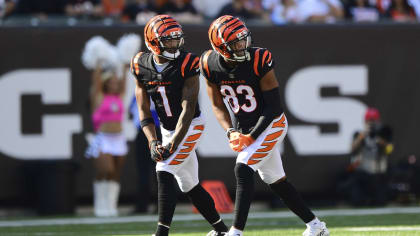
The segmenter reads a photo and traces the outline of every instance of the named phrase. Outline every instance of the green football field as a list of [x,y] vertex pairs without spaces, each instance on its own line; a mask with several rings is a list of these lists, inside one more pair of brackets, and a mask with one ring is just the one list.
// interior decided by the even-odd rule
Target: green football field
[[[59,236],[102,235],[136,235],[141,236],[146,235],[150,236],[153,232],[155,228],[155,220],[156,216],[146,216],[146,218],[124,217],[103,219],[87,218],[40,218],[28,220],[6,220],[0,221],[0,235],[15,236],[27,236],[44,235]],[[373,215],[370,215],[368,209],[359,214],[357,212],[349,215],[343,214],[334,215],[334,213],[319,215],[329,215],[319,217],[326,222],[331,234],[331,235],[344,236],[372,235],[383,236],[409,236],[416,235],[420,236],[420,215],[418,212],[414,213],[386,213],[382,214],[377,212]],[[295,217],[283,217],[277,218],[270,212],[265,212],[254,216],[250,215],[244,235],[249,236],[301,235],[306,227]],[[183,220],[182,216],[177,218],[173,222],[170,235],[205,236],[210,229],[209,225],[197,215],[190,219],[188,214]],[[226,223],[230,224],[232,215],[224,215]],[[136,222],[137,219],[142,222]]]

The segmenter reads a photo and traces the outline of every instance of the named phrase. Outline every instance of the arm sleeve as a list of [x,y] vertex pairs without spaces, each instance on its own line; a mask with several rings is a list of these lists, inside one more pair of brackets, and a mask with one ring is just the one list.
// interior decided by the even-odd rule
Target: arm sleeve
[[259,119],[258,119],[257,123],[250,133],[251,136],[256,140],[261,134],[271,123],[275,118],[279,116],[283,113],[283,109],[280,102],[280,94],[278,88],[274,88],[274,89],[267,91],[263,91],[264,107],[263,112]]
[[188,53],[186,57],[185,57],[181,66],[181,73],[183,77],[185,79],[196,75],[200,73],[199,66],[199,57],[191,53]]
[[134,76],[137,80],[140,74],[140,68],[139,63],[140,57],[143,53],[144,52],[139,52],[131,59],[130,66],[130,71]]
[[274,68],[275,64],[270,51],[264,48],[258,48],[253,52],[254,54],[253,68],[254,72],[260,79],[264,77],[264,75]]
[[208,59],[211,52],[211,50],[207,50],[209,51],[204,52],[200,58],[199,67],[201,75],[205,78],[210,82],[212,83],[216,83],[214,81],[210,79],[210,72],[208,63]]

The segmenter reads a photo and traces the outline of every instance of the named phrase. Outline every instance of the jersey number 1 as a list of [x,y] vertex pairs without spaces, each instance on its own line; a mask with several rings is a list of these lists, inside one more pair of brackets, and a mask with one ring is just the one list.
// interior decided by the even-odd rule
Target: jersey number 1
[[168,99],[166,95],[166,91],[164,86],[159,86],[157,91],[159,92],[162,98],[163,103],[164,105],[165,111],[168,117],[172,117],[172,112],[171,112]]
[[[222,85],[221,88],[221,92],[224,97],[228,102],[231,108],[234,113],[238,113],[240,109],[241,109],[246,112],[251,112],[255,110],[257,106],[257,102],[254,96],[254,92],[252,88],[249,86],[245,85],[241,85],[236,88],[236,94],[235,93],[234,89],[230,86],[226,85]],[[238,99],[236,95],[237,94],[243,94],[245,91],[245,99],[249,101],[249,105],[246,104],[240,105]]]

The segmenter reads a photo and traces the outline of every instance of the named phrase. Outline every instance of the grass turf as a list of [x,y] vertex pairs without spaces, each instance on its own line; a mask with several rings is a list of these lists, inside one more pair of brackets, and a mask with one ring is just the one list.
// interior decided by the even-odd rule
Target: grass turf
[[[420,236],[420,214],[390,214],[388,215],[339,216],[335,216],[323,217],[322,220],[326,222],[332,236],[357,236],[361,235],[374,236]],[[151,236],[155,228],[155,223],[116,223],[112,224],[80,225],[29,226],[11,227],[0,227],[0,235],[15,236],[36,236],[41,235],[50,236],[69,236],[94,235],[147,236]],[[247,225],[245,233],[246,236],[256,236],[301,235],[306,226],[296,217],[295,218],[267,219],[249,219]],[[204,236],[211,230],[208,224],[203,220],[195,221],[174,221],[172,227],[170,235],[183,236]],[[229,225],[232,221],[228,220],[225,222]]]

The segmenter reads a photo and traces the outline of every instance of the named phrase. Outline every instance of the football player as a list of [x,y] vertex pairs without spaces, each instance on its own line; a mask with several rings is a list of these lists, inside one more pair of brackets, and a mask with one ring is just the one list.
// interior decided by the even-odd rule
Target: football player
[[[287,120],[280,103],[280,97],[277,80],[274,71],[274,62],[271,52],[265,48],[251,47],[251,40],[250,31],[240,19],[229,15],[218,17],[211,25],[208,32],[211,45],[213,49],[204,52],[200,59],[200,67],[201,73],[206,79],[208,94],[212,103],[212,107],[216,117],[221,125],[226,131],[230,147],[238,153],[234,170],[237,183],[235,206],[235,213],[233,225],[227,235],[242,235],[245,227],[254,189],[254,172],[257,171],[262,179],[277,195],[281,197],[287,206],[291,210],[306,223],[307,227],[303,235],[307,236],[320,235],[329,235],[326,225],[317,218],[305,204],[293,185],[286,178],[277,144],[283,141],[286,134],[288,126]],[[228,106],[234,115],[235,120],[232,126],[232,121],[226,106]]]
[[[184,35],[180,24],[168,15],[156,15],[146,25],[144,31],[145,43],[150,53],[140,52],[132,59],[131,70],[136,79],[136,87],[135,91],[141,124],[143,130],[149,142],[152,159],[157,162],[156,166],[158,185],[158,224],[155,236],[168,235],[176,204],[176,195],[174,183],[175,178],[181,190],[189,197],[193,204],[204,217],[214,228],[208,235],[224,235],[228,229],[216,211],[214,201],[206,190],[200,185],[198,175],[198,163],[195,149],[204,129],[205,124],[197,102],[199,90],[199,57],[191,53],[184,52],[181,48],[184,43]],[[154,103],[161,124],[162,142],[158,140],[153,119],[150,110],[150,97]]]

